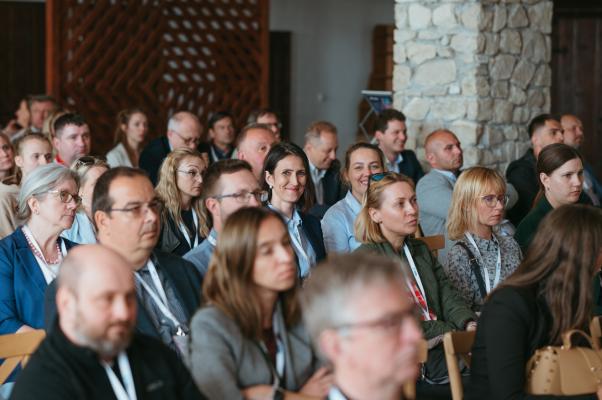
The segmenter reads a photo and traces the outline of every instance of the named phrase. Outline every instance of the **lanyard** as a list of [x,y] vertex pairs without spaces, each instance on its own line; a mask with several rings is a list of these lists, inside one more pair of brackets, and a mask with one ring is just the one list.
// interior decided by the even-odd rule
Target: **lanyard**
[[[480,251],[471,233],[467,232],[466,231],[465,235],[470,244],[473,246],[481,262],[481,267],[483,271],[487,294],[491,291],[492,287],[491,284],[488,270],[485,265]],[[498,242],[497,249],[497,257],[496,264],[495,275],[493,283],[493,289],[497,286],[500,280],[501,268],[501,255],[499,243]]]
[[153,284],[159,293],[157,294],[140,276],[137,272],[135,274],[136,278],[147,292],[150,296],[163,315],[171,320],[173,324],[177,327],[177,331],[176,335],[180,336],[184,336],[185,334],[181,326],[181,324],[169,309],[167,298],[164,290],[153,262],[150,259],[147,264]]
[[193,208],[191,208],[193,220],[194,230],[193,234],[194,238],[194,241],[191,240],[188,230],[183,222],[181,222],[179,227],[186,241],[191,249],[192,249],[198,245],[198,225],[199,223],[198,216]]
[[119,353],[117,360],[120,373],[125,385],[125,389],[124,387],[109,364],[103,361],[102,364],[108,377],[114,393],[118,400],[137,400],[137,398],[131,369],[128,358],[125,352],[123,351]]
[[266,345],[261,340],[259,343],[259,347],[264,358],[273,376],[273,387],[277,389],[280,385],[280,379],[284,376],[285,364],[284,346],[282,342],[280,333],[277,322],[277,314],[279,311],[279,304],[274,312],[272,325],[276,342],[276,366],[273,365],[270,359]]
[[[404,252],[410,266],[412,273],[417,284],[421,294],[424,300],[425,308],[423,308],[419,301],[417,301],[426,320],[430,320],[432,319],[429,313],[428,304],[426,294],[419,274],[407,244],[404,244]],[[416,297],[413,291],[412,289],[413,296]]]
[[[40,257],[34,252],[32,252],[42,272],[44,277],[47,284],[49,284],[57,277],[58,269],[60,262],[56,264],[48,264],[44,259]],[[22,231],[29,240],[28,242],[35,247],[36,251],[40,254],[43,254],[40,247],[34,237],[31,231],[26,224],[22,226]],[[60,248],[61,254],[63,258],[66,256],[67,252],[64,240],[60,240]]]

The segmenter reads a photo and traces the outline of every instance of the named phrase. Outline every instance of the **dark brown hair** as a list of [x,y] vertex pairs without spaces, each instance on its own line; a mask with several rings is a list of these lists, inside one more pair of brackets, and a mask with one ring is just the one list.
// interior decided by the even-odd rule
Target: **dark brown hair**
[[586,205],[573,204],[562,206],[550,212],[542,221],[524,259],[514,274],[507,278],[498,288],[507,287],[536,288],[537,296],[545,302],[549,309],[552,320],[550,332],[551,344],[559,344],[563,333],[571,329],[587,329],[591,317],[592,305],[592,292],[591,287],[594,274],[599,271],[600,266],[596,265],[602,248],[602,210]]
[[580,159],[583,165],[583,158],[577,149],[562,143],[555,143],[544,147],[538,157],[536,167],[537,177],[539,184],[539,191],[533,203],[533,206],[539,202],[545,191],[543,184],[540,178],[540,174],[543,173],[549,176],[557,169],[559,168],[567,162],[574,159]]

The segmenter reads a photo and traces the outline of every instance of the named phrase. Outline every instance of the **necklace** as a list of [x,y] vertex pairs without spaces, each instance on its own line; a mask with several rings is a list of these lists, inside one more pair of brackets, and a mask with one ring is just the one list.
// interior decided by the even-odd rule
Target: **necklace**
[[57,264],[61,261],[62,257],[62,254],[58,243],[59,242],[55,243],[56,247],[57,255],[56,259],[52,260],[46,259],[42,252],[38,248],[38,246],[32,242],[32,237],[31,239],[29,235],[25,235],[27,241],[30,248],[34,254],[35,255],[41,259],[47,264],[50,265]]

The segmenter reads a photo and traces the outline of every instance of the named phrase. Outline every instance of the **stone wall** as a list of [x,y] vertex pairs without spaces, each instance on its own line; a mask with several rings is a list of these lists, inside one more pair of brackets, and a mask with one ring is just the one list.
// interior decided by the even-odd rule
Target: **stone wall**
[[521,156],[529,145],[526,126],[531,118],[550,109],[551,72],[550,67],[551,52],[552,0],[396,0],[395,9],[396,30],[395,35],[394,105],[405,113],[410,137],[406,147],[416,148],[419,159],[424,159],[424,137],[436,128],[445,127],[456,133],[464,148],[465,166],[479,164],[498,168],[503,171],[509,162]]

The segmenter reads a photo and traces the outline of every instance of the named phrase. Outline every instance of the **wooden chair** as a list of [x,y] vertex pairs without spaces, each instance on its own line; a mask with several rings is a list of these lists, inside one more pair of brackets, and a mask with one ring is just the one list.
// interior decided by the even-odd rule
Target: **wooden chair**
[[[416,381],[411,381],[404,384],[403,389],[403,398],[408,400],[412,400],[416,399]],[[428,345],[426,339],[421,339],[418,344],[418,360],[421,364],[427,362],[428,350]]]
[[45,336],[45,331],[40,329],[28,332],[5,335],[0,335],[0,358],[5,360],[0,366],[0,384],[3,384],[16,367],[20,365],[24,367],[30,356],[37,348]]
[[428,236],[416,237],[416,239],[423,241],[434,255],[437,256],[438,250],[445,248],[445,239],[444,235],[434,235],[432,236]]
[[475,337],[475,331],[457,331],[445,333],[443,341],[446,361],[448,370],[452,395],[453,400],[463,400],[463,389],[461,376],[457,358],[459,355],[468,367],[471,363],[471,357],[470,353]]

